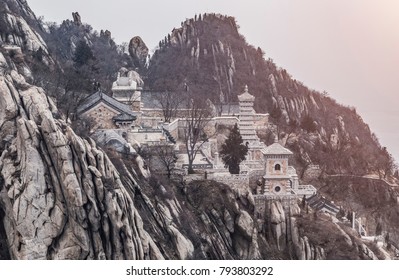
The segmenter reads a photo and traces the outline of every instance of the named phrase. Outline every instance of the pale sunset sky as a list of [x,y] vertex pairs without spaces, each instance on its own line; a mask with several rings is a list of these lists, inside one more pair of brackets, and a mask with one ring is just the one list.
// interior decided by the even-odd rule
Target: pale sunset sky
[[182,21],[199,13],[212,12],[235,16],[240,27],[240,33],[245,36],[249,44],[262,48],[271,59],[279,66],[286,69],[293,77],[312,89],[328,92],[330,96],[342,104],[356,107],[358,112],[380,140],[381,145],[386,146],[395,159],[399,162],[399,27],[399,0],[393,0],[248,0],[244,1],[232,0],[228,1],[212,0],[173,0],[157,1],[115,0],[111,1],[95,0],[26,0],[37,16],[44,16],[45,20],[59,23],[63,20],[72,18],[71,12],[79,11],[83,22],[92,25],[95,30],[108,29],[117,43],[128,42],[133,36],[140,35],[150,49],[154,49],[160,40]]

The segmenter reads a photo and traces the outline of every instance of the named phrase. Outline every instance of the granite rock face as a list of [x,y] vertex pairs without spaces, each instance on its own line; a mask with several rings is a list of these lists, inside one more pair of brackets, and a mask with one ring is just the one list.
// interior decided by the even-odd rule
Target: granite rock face
[[[0,259],[250,259],[267,259],[274,258],[297,259],[323,259],[328,257],[329,248],[300,226],[303,211],[294,203],[288,207],[278,200],[271,202],[268,214],[262,218],[256,217],[254,198],[250,192],[210,181],[195,181],[189,184],[182,182],[156,182],[145,162],[132,148],[128,158],[105,152],[92,139],[79,137],[63,119],[52,100],[43,89],[30,84],[33,75],[23,57],[41,49],[45,66],[53,63],[45,42],[35,26],[36,19],[24,0],[5,0],[0,3],[1,18],[4,29],[0,29],[2,47],[0,51]],[[368,246],[339,224],[334,224],[327,221],[325,227],[332,226],[334,236],[342,241],[344,248],[355,252],[359,258],[375,259],[376,255]],[[231,48],[221,42],[205,50],[201,41],[197,40],[191,52],[193,61],[198,61],[202,53],[225,53],[230,58],[228,70],[229,86],[236,68]],[[148,49],[140,37],[134,37],[131,42],[129,51],[140,67],[144,67],[148,56]],[[170,44],[189,44],[189,38],[197,31],[185,24],[182,29],[175,31]],[[286,113],[305,108],[306,100],[288,100],[281,97],[278,101]],[[344,139],[348,124],[338,117],[335,134],[337,140]],[[80,15],[73,13],[75,24],[81,23]],[[138,76],[134,78],[141,87],[142,79]],[[101,36],[111,37],[110,32],[104,31]],[[270,79],[275,82],[279,78],[272,75]],[[227,24],[235,29],[233,20]],[[390,235],[394,241],[398,235]]]
[[80,14],[77,12],[73,12],[72,15],[74,22],[76,25],[80,26],[82,23]]
[[163,258],[157,247],[143,227],[142,221],[133,204],[131,190],[121,182],[118,172],[104,153],[98,149],[93,141],[84,140],[77,136],[67,124],[53,117],[52,106],[42,89],[27,84],[22,76],[12,70],[10,75],[0,77],[1,96],[0,111],[0,122],[2,141],[0,148],[1,157],[0,170],[1,181],[0,188],[0,201],[5,213],[4,226],[7,237],[11,257],[17,259],[158,259]]
[[137,67],[144,67],[146,64],[147,58],[149,53],[149,49],[148,48],[140,36],[135,36],[130,40],[129,47],[129,53],[130,55],[133,59]]

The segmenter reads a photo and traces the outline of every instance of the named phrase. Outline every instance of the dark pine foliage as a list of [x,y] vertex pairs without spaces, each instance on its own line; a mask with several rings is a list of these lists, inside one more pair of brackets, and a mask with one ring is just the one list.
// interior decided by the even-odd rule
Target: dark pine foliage
[[79,41],[76,47],[76,49],[74,55],[73,60],[76,66],[80,67],[80,66],[88,64],[89,61],[94,59],[93,51],[91,49],[84,41]]
[[223,161],[225,165],[229,167],[229,172],[232,174],[239,174],[239,164],[244,160],[248,152],[248,147],[244,144],[238,128],[237,123],[231,131],[228,137],[223,145],[220,153]]

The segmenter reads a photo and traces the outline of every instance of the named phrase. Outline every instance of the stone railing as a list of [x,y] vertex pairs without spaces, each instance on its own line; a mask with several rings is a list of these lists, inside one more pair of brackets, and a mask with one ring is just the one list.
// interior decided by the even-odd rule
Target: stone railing
[[233,188],[240,189],[248,189],[249,185],[249,176],[240,174],[210,174],[210,176],[208,176],[209,179],[228,185]]
[[171,133],[175,132],[176,131],[177,131],[179,124],[179,119],[176,119],[170,123],[165,123],[163,126],[163,128],[167,130]]
[[317,189],[312,185],[298,185],[294,190],[294,192],[299,196],[303,196],[304,194],[306,198],[311,197],[313,195],[317,193]]
[[139,128],[138,131],[138,133],[161,133],[162,131],[162,129],[156,128]]
[[[192,168],[195,169],[213,169],[213,164],[209,163],[205,163],[203,164],[192,164]],[[182,164],[183,169],[184,168],[188,168],[189,164]]]
[[290,194],[280,195],[269,193],[268,194],[260,195],[254,195],[255,201],[256,199],[265,200],[297,200],[298,197],[294,195]]
[[211,120],[213,120],[215,124],[222,124],[228,126],[234,126],[237,122],[238,124],[239,119],[237,117],[229,116],[222,116],[220,117],[216,117]]

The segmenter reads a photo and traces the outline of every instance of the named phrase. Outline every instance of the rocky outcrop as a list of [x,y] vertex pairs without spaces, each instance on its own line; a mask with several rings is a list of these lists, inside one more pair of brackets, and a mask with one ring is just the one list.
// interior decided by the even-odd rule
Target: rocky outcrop
[[149,53],[149,49],[148,48],[140,36],[135,36],[130,40],[129,47],[129,53],[137,67],[141,68],[146,66],[147,58]]
[[81,17],[79,13],[77,12],[72,12],[72,15],[74,23],[78,26],[82,25]]
[[292,201],[290,202],[286,201],[283,203],[280,201],[272,201],[269,205],[270,215],[266,216],[266,221],[264,222],[269,224],[268,228],[269,232],[266,232],[269,242],[274,246],[276,246],[278,251],[283,252],[288,255],[293,259],[306,260],[326,259],[326,255],[323,248],[320,246],[313,244],[306,235],[300,233],[297,222],[297,217],[301,214],[301,210],[297,204]]
[[132,190],[121,182],[118,172],[105,154],[97,148],[94,142],[81,139],[73,132],[69,126],[60,120],[52,118],[56,109],[42,90],[26,83],[23,77],[13,70],[10,74],[0,78],[1,93],[0,112],[0,123],[2,138],[0,153],[0,204],[5,214],[4,227],[7,237],[10,257],[17,259],[159,259],[163,257],[151,238],[143,228],[143,223],[133,204]]
[[111,40],[112,39],[112,35],[110,31],[108,30],[101,30],[100,33],[100,37],[105,38],[108,40]]

